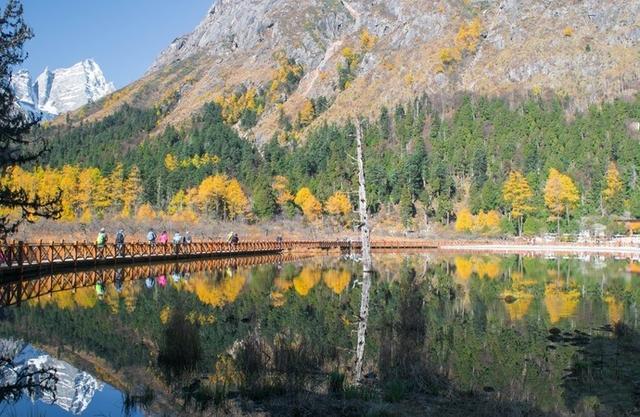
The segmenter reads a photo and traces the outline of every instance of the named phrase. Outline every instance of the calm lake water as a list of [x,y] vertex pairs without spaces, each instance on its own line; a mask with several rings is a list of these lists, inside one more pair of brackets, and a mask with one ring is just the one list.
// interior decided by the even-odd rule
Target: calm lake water
[[[376,254],[374,260],[377,272],[371,284],[364,355],[364,382],[356,387],[352,380],[361,299],[360,264],[344,257],[298,259],[274,257],[236,261],[203,261],[163,265],[149,265],[54,275],[1,287],[4,305],[0,312],[0,386],[0,415],[31,416],[115,416],[206,415],[219,413],[291,415],[293,406],[302,415],[361,415],[361,404],[370,403],[395,415],[491,415],[490,410],[526,410],[532,415],[634,415],[640,411],[640,337],[636,337],[640,294],[640,267],[630,261],[599,258],[542,258],[513,256],[442,255],[435,252],[409,255]],[[339,410],[326,404],[341,404]]]

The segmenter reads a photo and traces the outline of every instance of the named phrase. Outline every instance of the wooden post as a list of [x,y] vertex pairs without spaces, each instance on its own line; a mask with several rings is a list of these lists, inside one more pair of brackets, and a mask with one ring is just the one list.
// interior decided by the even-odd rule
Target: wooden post
[[22,269],[23,263],[23,250],[24,242],[22,241],[18,241],[17,252],[16,254],[17,262],[21,269]]

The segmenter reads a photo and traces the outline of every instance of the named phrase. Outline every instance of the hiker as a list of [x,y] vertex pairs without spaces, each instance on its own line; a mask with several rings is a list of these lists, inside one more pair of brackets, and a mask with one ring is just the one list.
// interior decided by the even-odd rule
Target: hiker
[[156,234],[152,227],[150,228],[147,234],[147,240],[150,245],[155,246],[156,242]]
[[115,237],[116,249],[116,256],[124,257],[124,254],[125,236],[124,231],[121,227],[117,232]]
[[239,242],[239,239],[237,233],[233,232],[230,232],[227,238],[227,242],[230,244],[235,245]]
[[167,244],[169,239],[166,230],[163,230],[160,236],[159,240],[160,244]]
[[100,231],[97,236],[96,241],[98,251],[99,252],[95,255],[104,256],[104,248],[107,242],[108,238],[104,228],[101,228]]
[[185,234],[183,241],[188,244],[192,243],[192,239],[189,231],[186,231]]
[[182,237],[178,231],[177,230],[174,234],[172,241],[173,241],[175,253],[177,255],[179,252],[179,247],[182,242],[183,238]]

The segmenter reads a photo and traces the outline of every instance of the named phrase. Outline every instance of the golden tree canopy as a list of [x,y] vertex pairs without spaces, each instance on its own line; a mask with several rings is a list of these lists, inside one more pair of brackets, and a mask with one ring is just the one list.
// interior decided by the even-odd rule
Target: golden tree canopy
[[473,227],[474,223],[474,217],[468,208],[463,208],[456,214],[455,230],[461,232],[471,231]]
[[576,207],[579,197],[579,191],[571,178],[555,169],[551,167],[544,191],[544,198],[546,207],[556,216],[560,216],[564,213]]
[[614,162],[610,162],[606,174],[606,187],[603,191],[603,195],[604,199],[608,201],[614,198],[619,195],[623,188],[623,183],[616,165]]
[[295,197],[294,202],[302,211],[304,215],[308,220],[313,221],[317,220],[320,216],[322,212],[322,205],[312,193],[308,187],[302,187],[298,192]]
[[504,201],[511,206],[511,214],[513,218],[520,218],[533,209],[529,204],[532,197],[533,193],[524,175],[518,171],[512,171],[509,175],[503,186],[502,192]]

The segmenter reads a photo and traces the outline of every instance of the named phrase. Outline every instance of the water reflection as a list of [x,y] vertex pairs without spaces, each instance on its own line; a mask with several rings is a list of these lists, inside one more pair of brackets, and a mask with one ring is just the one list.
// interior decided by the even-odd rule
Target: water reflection
[[[395,405],[401,415],[418,415],[410,398],[445,394],[456,400],[433,404],[442,415],[465,415],[462,406],[472,401],[479,409],[519,407],[522,412],[590,414],[597,407],[611,413],[636,407],[635,381],[640,381],[640,367],[632,359],[640,344],[636,331],[640,286],[634,265],[622,260],[547,259],[512,256],[448,256],[433,254],[404,256],[388,254],[376,256],[376,274],[367,282],[355,282],[362,265],[349,259],[323,258],[302,259],[264,258],[259,262],[210,264],[205,261],[180,264],[136,266],[47,276],[39,280],[10,283],[1,288],[5,305],[21,304],[1,309],[0,334],[43,346],[53,357],[72,351],[84,366],[100,369],[102,379],[128,394],[126,403],[144,402],[152,414],[188,414],[212,406],[241,414],[253,412],[240,398],[249,398],[275,416],[320,409],[327,415],[340,415],[344,402],[357,401],[355,415],[367,414],[368,399]],[[355,388],[348,376],[355,373],[353,357],[361,358],[362,386]],[[361,308],[364,296],[367,300],[366,343],[358,344],[363,315]],[[590,378],[599,382],[590,386]]]

